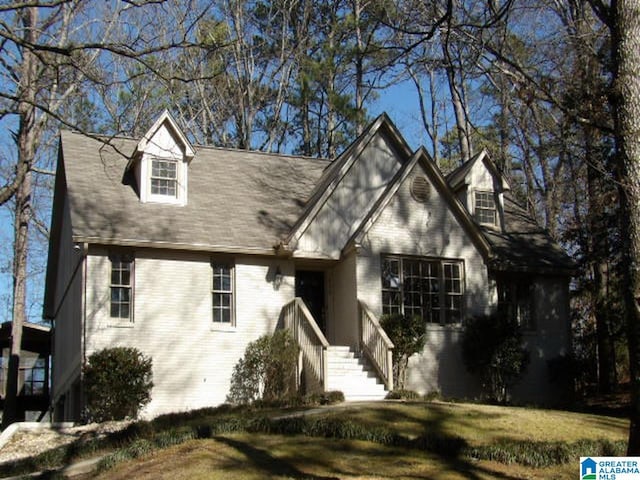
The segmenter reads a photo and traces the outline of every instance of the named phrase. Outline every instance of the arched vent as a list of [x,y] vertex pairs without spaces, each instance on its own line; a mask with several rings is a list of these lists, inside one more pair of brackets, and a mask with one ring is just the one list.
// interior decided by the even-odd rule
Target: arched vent
[[421,203],[426,203],[429,199],[430,194],[431,186],[426,177],[422,176],[415,176],[411,184],[411,194],[415,200]]

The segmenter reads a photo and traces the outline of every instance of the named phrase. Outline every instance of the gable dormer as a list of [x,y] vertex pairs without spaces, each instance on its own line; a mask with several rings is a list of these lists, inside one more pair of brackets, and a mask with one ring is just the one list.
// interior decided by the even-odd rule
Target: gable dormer
[[448,175],[447,180],[458,198],[479,225],[500,230],[504,230],[504,192],[510,189],[509,185],[504,177],[499,171],[485,149]]
[[138,143],[127,168],[134,172],[141,202],[146,203],[150,202],[183,205],[187,205],[188,191],[188,166],[195,154],[194,149],[169,112],[165,110],[159,118]]

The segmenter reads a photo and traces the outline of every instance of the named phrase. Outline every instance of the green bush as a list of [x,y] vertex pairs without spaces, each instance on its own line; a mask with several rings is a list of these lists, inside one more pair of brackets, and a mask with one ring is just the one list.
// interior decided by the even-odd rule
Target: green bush
[[464,364],[469,372],[479,377],[488,399],[500,403],[508,403],[511,388],[524,373],[529,362],[529,355],[522,345],[522,338],[521,331],[516,322],[502,315],[494,315],[474,317],[466,321],[462,341],[462,352]]
[[393,366],[394,384],[397,389],[402,390],[405,388],[407,368],[409,359],[413,354],[418,353],[423,349],[426,339],[426,323],[420,316],[407,316],[400,314],[383,315],[380,323],[394,345],[393,356]]
[[296,366],[298,355],[298,346],[288,330],[278,330],[274,334],[263,336],[248,345],[243,358],[235,365],[231,380],[230,392],[227,397],[228,402],[234,404],[249,404],[260,400],[268,403],[286,400],[297,395],[296,386]]
[[88,363],[84,368],[84,384],[87,403],[86,408],[87,419],[91,421],[100,422],[111,420],[120,420],[128,418],[137,418],[139,410],[151,401],[152,377],[152,360],[135,348],[125,347],[114,347],[95,352],[88,359]]
[[416,392],[412,390],[410,390],[402,389],[404,390],[396,389],[387,394],[386,399],[395,400],[415,400],[420,399],[420,395]]
[[327,392],[317,392],[305,395],[302,399],[301,404],[306,406],[327,405],[331,405],[337,403],[344,402],[345,398],[342,391],[331,391]]

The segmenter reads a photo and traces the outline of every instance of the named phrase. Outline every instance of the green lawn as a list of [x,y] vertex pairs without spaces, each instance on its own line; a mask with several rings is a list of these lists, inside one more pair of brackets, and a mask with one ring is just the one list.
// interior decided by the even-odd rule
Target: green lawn
[[447,459],[417,451],[383,446],[371,442],[338,440],[295,436],[235,434],[208,440],[191,441],[156,453],[144,458],[122,464],[97,476],[88,476],[84,479],[123,480],[133,478],[141,480],[164,479],[170,480],[225,479],[255,480],[267,478],[280,479],[439,479],[448,480],[479,479],[553,479],[574,478],[579,471],[579,463],[552,468],[538,469],[525,468],[519,465],[505,465],[494,462]]
[[[210,438],[190,441],[154,452],[137,459],[125,462],[97,475],[89,475],[83,478],[114,479],[221,479],[225,478],[252,479],[272,478],[279,479],[382,479],[386,478],[427,479],[519,479],[576,478],[579,474],[579,451],[574,459],[544,468],[535,468],[516,463],[481,460],[465,455],[439,455],[427,449],[391,446],[363,440],[238,432],[214,435]],[[386,402],[333,408],[307,418],[311,421],[319,417],[339,423],[357,424],[373,429],[385,429],[411,439],[429,433],[443,438],[462,437],[467,445],[475,447],[532,442],[575,442],[581,440],[605,439],[613,442],[626,440],[628,423],[625,419],[560,411],[437,402],[431,403],[390,403]]]
[[628,420],[618,418],[562,411],[474,404],[437,402],[427,403],[397,403],[386,402],[370,404],[368,408],[350,407],[335,410],[324,415],[329,417],[342,418],[373,425],[384,425],[406,435],[420,435],[427,431],[462,436],[472,445],[486,444],[504,439],[511,440],[556,441],[575,441],[581,439],[592,439],[625,440],[628,433]]

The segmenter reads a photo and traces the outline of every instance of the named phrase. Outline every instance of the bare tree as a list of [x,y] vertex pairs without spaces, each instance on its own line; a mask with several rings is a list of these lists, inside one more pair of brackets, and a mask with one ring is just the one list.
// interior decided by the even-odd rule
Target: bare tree
[[640,455],[640,261],[640,126],[637,120],[640,116],[640,3],[630,0],[617,0],[608,5],[596,0],[592,0],[591,4],[600,17],[611,29],[611,45],[614,70],[612,103],[615,123],[614,136],[616,144],[617,162],[617,171],[621,202],[621,216],[626,219],[622,227],[624,278],[624,299],[627,323],[632,400],[628,455]]

